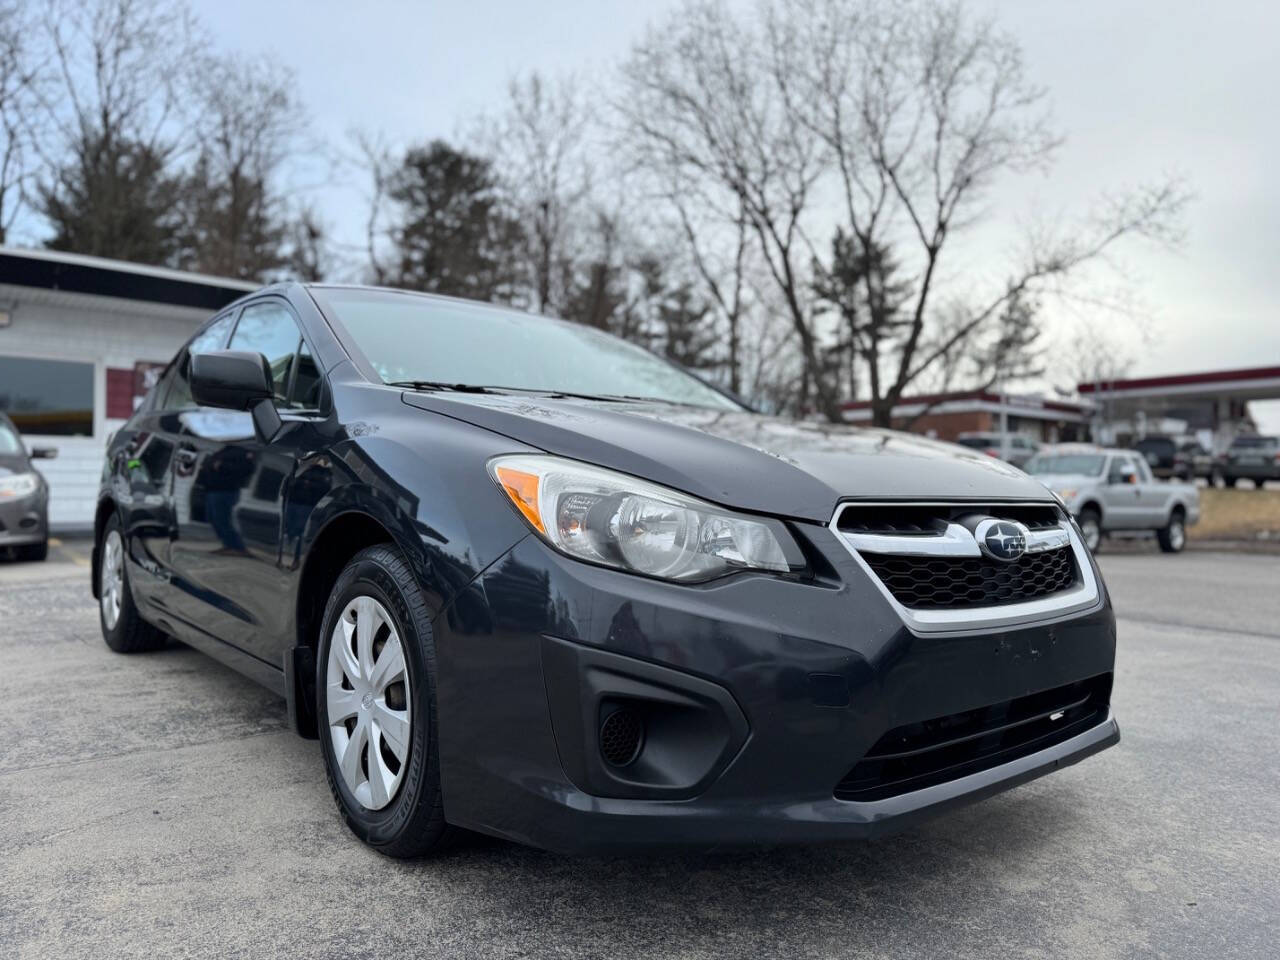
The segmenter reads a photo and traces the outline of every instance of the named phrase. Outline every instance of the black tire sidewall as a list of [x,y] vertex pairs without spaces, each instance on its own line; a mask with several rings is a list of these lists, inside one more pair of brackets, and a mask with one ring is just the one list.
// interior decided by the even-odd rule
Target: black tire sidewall
[[[138,616],[133,603],[127,568],[123,554],[124,547],[122,527],[118,518],[113,514],[105,525],[99,547],[98,581],[96,585],[98,593],[98,612],[100,625],[103,637],[108,647],[117,652],[126,652],[128,646],[126,640],[132,619]],[[114,531],[121,539],[122,559],[122,586],[120,610],[114,628],[107,628],[101,598],[103,587],[102,581],[106,542]]]
[[[316,708],[321,745],[330,786],[351,829],[365,842],[376,848],[403,841],[422,805],[437,803],[439,789],[438,762],[435,744],[436,717],[434,676],[427,663],[426,650],[432,641],[429,623],[413,616],[413,610],[401,587],[385,567],[378,553],[391,548],[374,548],[359,555],[340,575],[326,607],[317,657]],[[412,700],[409,762],[395,799],[385,808],[374,811],[364,808],[348,788],[341,775],[330,734],[325,693],[328,657],[333,630],[339,616],[352,599],[365,594],[379,601],[395,621],[402,643]]]

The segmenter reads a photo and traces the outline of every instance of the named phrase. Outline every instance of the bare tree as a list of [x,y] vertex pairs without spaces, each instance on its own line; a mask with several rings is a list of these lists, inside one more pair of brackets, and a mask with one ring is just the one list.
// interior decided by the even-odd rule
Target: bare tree
[[43,33],[49,47],[54,79],[38,92],[48,130],[35,147],[47,172],[39,179],[39,206],[55,227],[54,247],[153,262],[164,262],[172,255],[176,226],[170,213],[174,200],[174,159],[189,140],[189,127],[178,114],[187,65],[202,52],[205,42],[186,5],[178,0],[50,0],[43,16]]
[[[1098,213],[1086,225],[1059,237],[1030,236],[1022,259],[1010,267],[1005,283],[974,301],[936,310],[942,258],[980,217],[990,188],[1002,175],[1049,167],[1060,139],[1049,123],[1044,90],[1028,81],[1019,43],[989,19],[974,19],[960,2],[850,3],[845,0],[781,0],[768,17],[774,78],[791,108],[829,149],[844,207],[847,228],[865,249],[892,249],[914,268],[914,291],[903,332],[890,323],[872,323],[861,347],[868,371],[874,423],[888,425],[891,411],[912,385],[966,353],[972,364],[970,382],[980,387],[1036,373],[1036,301],[1083,267],[1104,258],[1117,243],[1132,236],[1171,240],[1187,194],[1174,182],[1139,191]],[[876,270],[865,271],[866,307],[873,321],[882,308],[874,290]]]
[[41,118],[37,108],[39,91],[45,76],[46,64],[30,40],[35,28],[24,3],[9,0],[0,4],[0,245],[7,241],[9,232],[25,205],[28,184],[33,173],[33,149]]
[[181,266],[224,276],[265,279],[286,264],[285,242],[289,227],[282,178],[284,164],[299,148],[307,122],[298,98],[293,74],[268,57],[254,59],[233,55],[203,57],[193,74],[198,113],[195,125],[197,148],[195,162],[185,181],[183,202],[185,218]]
[[[757,17],[735,15],[719,0],[694,0],[636,46],[624,69],[620,108],[641,164],[677,170],[698,196],[720,202],[727,220],[739,201],[792,322],[805,363],[801,392],[812,390],[815,406],[831,420],[841,420],[841,361],[822,324],[822,276],[840,268],[810,241],[819,216],[834,213],[860,267],[841,309],[846,321],[846,348],[864,369],[875,424],[888,425],[892,408],[914,385],[964,369],[974,386],[1009,378],[1032,369],[1038,329],[1028,308],[1090,263],[1104,262],[1116,245],[1132,236],[1172,239],[1187,194],[1173,181],[1129,195],[1067,233],[1028,236],[1022,259],[999,270],[1005,278],[987,291],[944,291],[942,263],[983,212],[991,188],[1003,175],[1049,166],[1059,139],[1048,122],[1044,91],[1027,80],[1018,43],[990,21],[973,19],[961,3],[938,0],[766,0]],[[893,286],[911,291],[906,300],[883,295]]]
[[588,206],[591,182],[587,151],[591,114],[573,78],[564,78],[554,85],[535,72],[524,78],[513,78],[509,84],[507,108],[497,121],[484,125],[479,136],[483,151],[494,160],[508,196],[522,224],[526,240],[531,307],[540,312],[562,310],[566,296],[563,280],[575,257],[574,236],[577,226],[591,216]]
[[[721,2],[690,2],[637,44],[624,67],[618,108],[641,164],[667,171],[731,224],[740,218],[754,235],[763,264],[777,286],[798,339],[806,372],[811,374],[822,367],[821,349],[813,314],[807,270],[813,256],[804,223],[824,168],[823,146],[814,132],[801,124],[769,76],[762,34],[753,24],[735,18]],[[812,380],[819,409],[832,420],[841,417],[836,386],[823,377]]]
[[392,152],[382,136],[366,130],[354,129],[348,132],[348,139],[355,153],[347,162],[363,170],[368,177],[367,210],[364,226],[364,247],[372,282],[379,284],[387,283],[390,272],[383,262],[385,248],[390,238],[390,228],[387,223],[388,187],[396,165]]

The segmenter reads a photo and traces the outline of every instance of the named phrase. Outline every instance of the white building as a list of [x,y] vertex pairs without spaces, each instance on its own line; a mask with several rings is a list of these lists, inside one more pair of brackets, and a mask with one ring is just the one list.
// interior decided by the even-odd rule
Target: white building
[[91,528],[107,437],[125,421],[160,369],[202,322],[222,306],[256,288],[256,284],[73,254],[0,247],[0,406],[13,420],[29,446],[55,446],[58,458],[35,464],[51,484],[50,524],[57,533]]

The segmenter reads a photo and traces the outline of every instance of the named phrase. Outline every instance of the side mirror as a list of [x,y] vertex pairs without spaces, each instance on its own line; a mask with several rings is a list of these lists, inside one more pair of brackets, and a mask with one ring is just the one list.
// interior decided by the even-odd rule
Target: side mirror
[[58,455],[58,448],[48,447],[37,447],[31,449],[29,455],[29,459],[55,459]]
[[261,353],[241,351],[215,351],[190,356],[189,380],[193,401],[202,406],[251,412],[257,434],[263,442],[270,442],[281,428],[282,423],[275,406],[272,374],[268,361]]

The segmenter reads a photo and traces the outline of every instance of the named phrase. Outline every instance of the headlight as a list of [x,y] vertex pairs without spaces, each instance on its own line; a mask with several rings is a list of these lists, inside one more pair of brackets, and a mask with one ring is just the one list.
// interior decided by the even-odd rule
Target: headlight
[[[804,567],[798,551],[780,523],[750,519],[680,493],[624,474],[550,456],[515,455],[496,458],[489,463],[491,476],[533,528],[547,542],[570,557],[655,577],[686,582],[706,580],[737,570],[749,569],[784,572]],[[789,552],[780,538],[788,540]]]
[[23,497],[36,492],[39,487],[39,480],[36,474],[32,472],[0,477],[0,498],[12,498]]
[[1072,500],[1078,495],[1078,490],[1073,488],[1067,488],[1055,491],[1061,500],[1066,501]]

